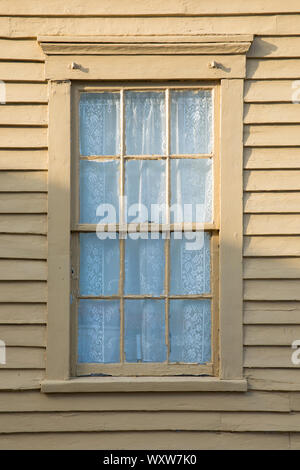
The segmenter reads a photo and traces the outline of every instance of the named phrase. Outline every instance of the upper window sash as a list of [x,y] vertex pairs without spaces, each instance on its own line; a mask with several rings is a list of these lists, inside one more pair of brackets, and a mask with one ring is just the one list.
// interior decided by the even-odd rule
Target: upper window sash
[[[176,161],[196,159],[200,160],[211,161],[211,171],[214,177],[212,182],[213,200],[210,218],[202,221],[190,220],[179,220],[176,214],[167,212],[165,216],[166,221],[152,224],[148,218],[148,223],[139,222],[136,230],[144,232],[151,230],[166,230],[166,223],[171,231],[182,230],[218,230],[219,226],[218,188],[219,184],[218,139],[214,138],[219,134],[219,114],[220,110],[219,87],[217,83],[204,83],[200,82],[190,85],[179,83],[151,85],[150,91],[160,92],[165,98],[166,109],[164,118],[165,122],[165,142],[160,155],[130,155],[126,150],[126,116],[122,119],[118,117],[119,121],[116,125],[116,131],[119,135],[118,139],[120,148],[115,150],[115,155],[96,155],[96,148],[90,148],[80,142],[80,127],[80,120],[76,118],[80,108],[81,97],[88,93],[89,97],[93,93],[119,93],[120,100],[124,101],[126,92],[134,90],[141,92],[149,90],[149,84],[124,85],[124,83],[95,84],[91,85],[73,84],[72,89],[73,114],[75,134],[73,139],[74,143],[73,153],[77,155],[74,165],[77,169],[73,174],[73,202],[74,206],[72,224],[72,231],[85,231],[96,230],[98,224],[95,216],[93,219],[81,216],[79,200],[80,190],[77,178],[80,170],[78,166],[88,160],[118,162],[120,172],[122,173],[125,165],[134,160],[140,160],[154,161],[158,159],[164,162],[166,171],[169,166],[172,167]],[[210,153],[178,154],[171,154],[172,147],[171,143],[172,137],[172,122],[170,121],[173,91],[185,91],[192,91],[201,90],[210,91],[212,102],[211,112],[212,116]],[[124,214],[120,214],[115,224],[106,223],[103,230],[121,232],[125,221],[128,226],[129,219],[124,219]],[[167,178],[165,190],[165,203],[169,206],[177,203],[174,197],[169,201],[171,184],[175,184]],[[123,174],[116,188],[120,196],[126,196],[126,181]],[[117,217],[123,208],[119,207]],[[93,155],[85,155],[85,153],[93,153]],[[171,168],[171,175],[175,171]],[[181,166],[185,163],[181,161]]]

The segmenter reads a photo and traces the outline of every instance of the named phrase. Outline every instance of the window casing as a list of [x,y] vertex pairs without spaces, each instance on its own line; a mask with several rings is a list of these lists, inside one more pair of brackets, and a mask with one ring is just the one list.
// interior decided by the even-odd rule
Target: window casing
[[[72,87],[74,130],[72,164],[72,246],[72,319],[74,326],[73,349],[71,353],[73,376],[105,374],[114,376],[203,375],[217,376],[218,372],[218,291],[219,179],[218,143],[219,129],[219,86],[216,82],[166,83],[157,84],[143,83],[77,84]],[[199,172],[199,183],[203,165],[209,164],[212,188],[203,188],[211,192],[212,206],[209,212],[208,203],[204,209],[212,214],[198,220],[187,218],[175,220],[176,212],[167,210],[162,223],[147,223],[141,218],[125,225],[125,205],[122,198],[134,180],[127,181],[130,165],[164,165],[163,184],[165,188],[165,201],[168,209],[180,194],[172,194],[177,163],[183,168],[193,165],[193,172]],[[160,153],[149,153],[149,149],[137,148],[134,140],[127,144],[127,121],[126,103],[136,93],[159,93],[164,109],[161,130],[163,145],[151,142],[155,149],[159,147]],[[210,124],[203,127],[210,135],[202,153],[198,142],[189,155],[183,146],[176,145],[173,136],[178,129],[172,114],[172,107],[179,93],[188,94],[189,99],[194,98],[189,93],[202,93],[210,101]],[[109,139],[107,146],[108,150],[102,148],[103,155],[96,155],[92,137],[84,138],[90,131],[80,123],[80,109],[89,112],[89,106],[102,94],[110,100],[119,98],[119,113],[116,132],[120,137],[113,136],[120,144],[114,155],[106,155],[116,148]],[[150,238],[152,232],[157,233],[159,241],[144,240],[140,243],[156,245],[157,267],[163,258],[163,290],[152,292],[149,285],[142,293],[138,293],[128,284],[131,269],[124,269],[133,262],[138,245],[136,240],[130,241],[130,232],[136,231]],[[185,290],[176,289],[175,276],[182,274],[173,270],[178,254],[178,245],[188,243],[184,233],[199,235],[205,247],[187,256],[192,260],[192,255],[204,256],[204,250],[209,244],[209,287],[187,286]],[[95,209],[100,202],[97,189],[93,194],[90,186],[99,184],[93,173],[95,166],[118,164],[120,176],[113,181],[118,186],[113,189],[121,196],[118,223],[96,224]],[[110,259],[115,256],[115,264],[120,265],[119,289],[104,292],[92,276],[104,276],[95,266],[99,259],[90,257],[101,244],[104,251],[110,247]],[[107,315],[110,319],[112,335],[106,341],[114,344],[104,357],[106,333],[102,329]],[[147,342],[141,328],[136,327],[141,310],[145,310],[142,321],[149,333],[156,320],[156,330]],[[99,241],[95,232],[100,228],[105,232],[117,233],[117,240]],[[176,352],[175,340],[180,343],[180,335],[185,336],[185,344]],[[174,331],[175,325],[181,321],[180,329],[185,324],[190,331]],[[193,204],[193,218],[198,200],[189,199]],[[92,200],[92,207],[88,210],[83,203]],[[109,200],[117,204],[117,199],[110,194]],[[134,357],[130,357],[135,347],[139,350]],[[115,340],[119,328],[120,345]],[[182,230],[182,241],[175,239]],[[141,353],[147,343],[148,354]],[[185,173],[185,178],[192,178],[193,174]],[[138,202],[129,197],[128,204]],[[202,341],[200,334],[210,337]],[[151,343],[156,341],[155,348],[151,349]],[[202,355],[195,352],[202,347]],[[86,109],[86,98],[91,101]],[[204,231],[203,240],[199,234]],[[139,178],[139,173],[135,172],[135,177]],[[91,182],[86,178],[91,175]],[[94,344],[90,348],[88,342]]]
[[[243,189],[242,180],[243,158],[243,87],[246,70],[246,53],[253,39],[252,35],[221,35],[205,36],[141,37],[138,41],[133,37],[104,39],[99,37],[78,38],[54,37],[42,37],[38,40],[46,56],[45,67],[45,77],[49,82],[49,144],[48,201],[48,306],[46,379],[42,381],[41,391],[48,393],[158,391],[247,391],[247,381],[243,378],[242,281],[242,256],[243,212],[242,201]],[[219,149],[219,202],[219,283],[219,304],[218,367],[213,376],[144,376],[120,376],[76,377],[74,367],[74,339],[76,335],[70,303],[71,286],[70,277],[71,248],[70,243],[71,221],[75,220],[71,212],[71,157],[76,150],[73,137],[71,146],[71,109],[72,104],[71,91],[75,84],[96,81],[120,80],[124,83],[129,80],[142,80],[145,84],[152,80],[168,83],[173,80],[215,81],[219,86],[220,101],[219,112],[219,132],[217,142]],[[122,48],[117,47],[122,41]]]

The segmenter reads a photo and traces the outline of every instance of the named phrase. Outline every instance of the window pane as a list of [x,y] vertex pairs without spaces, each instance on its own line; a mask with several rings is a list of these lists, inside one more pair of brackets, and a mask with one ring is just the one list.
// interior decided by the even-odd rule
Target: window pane
[[89,300],[80,300],[79,304],[78,319],[78,363],[114,363],[120,361],[120,322],[119,301]]
[[126,162],[125,171],[125,193],[127,197],[128,213],[128,222],[142,223],[147,221],[160,223],[155,214],[159,209],[158,205],[162,205],[162,214],[165,208],[166,196],[166,185],[165,162],[161,160],[134,160]]
[[163,154],[165,150],[165,102],[164,93],[160,92],[141,92],[129,91],[125,93],[125,112],[126,134],[126,151],[127,155],[141,155],[146,154],[150,155],[157,154]]
[[212,96],[211,91],[203,90],[188,90],[184,91],[171,91],[171,154],[196,154],[203,153],[208,154],[212,152]]
[[80,97],[80,154],[85,156],[94,155],[115,155],[120,154],[120,142],[119,131],[120,123],[120,98],[119,93],[83,93]]
[[199,363],[199,364],[207,362],[211,360],[211,313],[210,300],[170,300],[170,307],[169,325],[170,331],[170,362]]
[[165,318],[164,301],[158,300],[125,300],[125,354],[126,362],[164,362],[166,358],[165,329]]
[[170,290],[172,295],[183,295],[210,293],[210,236],[208,233],[200,232],[195,233],[189,232],[186,238],[184,232],[176,235],[182,235],[182,239],[175,239],[176,234],[172,233],[170,243],[171,272],[170,275]]
[[[95,224],[99,222],[106,223],[114,223],[118,222],[119,208],[119,162],[115,160],[101,162],[97,161],[81,160],[80,163],[80,223],[86,223]],[[96,213],[97,209],[100,204],[110,204],[107,215],[102,211],[97,217]],[[104,214],[107,219],[102,220]]]
[[143,294],[154,295],[162,295],[164,288],[164,271],[165,267],[164,254],[164,241],[161,236],[161,234],[154,234],[160,239],[150,239],[151,234],[146,233],[147,239],[142,239],[132,240],[131,238],[127,238],[125,245],[125,294],[132,294],[139,295]]
[[100,240],[95,233],[80,233],[80,295],[86,296],[89,295],[95,296],[100,295],[111,295],[118,294],[119,277],[120,269],[119,240],[110,239]]
[[171,222],[210,222],[212,219],[212,159],[171,159],[171,204],[174,208],[171,211]]

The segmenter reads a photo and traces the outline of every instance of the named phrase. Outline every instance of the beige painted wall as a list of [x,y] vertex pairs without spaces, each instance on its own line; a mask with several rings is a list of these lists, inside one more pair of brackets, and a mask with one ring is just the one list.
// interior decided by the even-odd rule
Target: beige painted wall
[[[291,341],[300,338],[300,105],[292,103],[293,81],[300,78],[300,8],[298,0],[209,1],[107,0],[48,1],[28,0],[1,0],[0,5],[0,80],[7,82],[7,105],[0,108],[0,336],[7,344],[8,366],[0,366],[0,448],[197,448],[300,448],[300,369],[291,363]],[[249,391],[245,393],[167,393],[62,395],[48,396],[39,392],[39,384],[44,375],[47,319],[47,122],[47,85],[44,79],[44,57],[34,38],[39,35],[157,34],[245,33],[256,34],[247,58],[247,75],[244,94],[244,301],[244,372],[249,382]]]

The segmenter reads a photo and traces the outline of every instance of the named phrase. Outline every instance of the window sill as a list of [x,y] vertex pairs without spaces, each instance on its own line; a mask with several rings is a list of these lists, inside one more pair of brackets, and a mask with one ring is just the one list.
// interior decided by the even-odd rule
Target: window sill
[[233,380],[224,380],[214,377],[182,377],[86,377],[74,378],[67,380],[46,380],[41,383],[41,392],[46,393],[78,393],[85,392],[89,393],[98,392],[183,392],[210,391],[247,392],[247,382],[245,379]]

